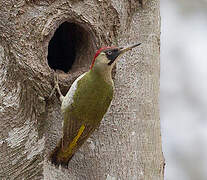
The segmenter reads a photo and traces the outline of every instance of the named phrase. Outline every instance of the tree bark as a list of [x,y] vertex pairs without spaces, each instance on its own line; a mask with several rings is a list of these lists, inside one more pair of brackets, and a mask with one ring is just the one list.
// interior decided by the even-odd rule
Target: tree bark
[[[100,180],[104,179],[111,180],[120,179],[163,180],[164,160],[161,148],[161,142],[159,112],[159,65],[160,43],[160,25],[159,0],[152,0],[141,6],[138,0],[127,0],[123,1],[113,0],[96,0],[92,1],[86,0],[58,0],[20,0],[6,1],[0,0],[0,111],[0,179],[89,179]],[[53,78],[53,71],[47,63],[48,45],[57,28],[65,21],[77,24],[77,38],[80,34],[77,44],[77,55],[74,63],[67,75],[62,73],[60,80],[61,90],[65,93],[76,78],[88,69],[94,53],[98,47],[109,45],[120,46],[139,42],[143,42],[140,47],[128,53],[118,62],[114,73],[115,91],[113,102],[100,127],[86,142],[70,161],[68,169],[56,168],[47,159],[49,153],[55,146],[62,134],[62,117],[60,111],[60,103],[57,94],[48,99],[54,85]]]

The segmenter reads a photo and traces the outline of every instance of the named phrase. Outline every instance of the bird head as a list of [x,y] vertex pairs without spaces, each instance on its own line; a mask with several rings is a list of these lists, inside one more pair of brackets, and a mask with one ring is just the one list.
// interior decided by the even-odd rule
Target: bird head
[[95,69],[101,71],[111,71],[113,67],[119,58],[126,52],[133,49],[134,48],[140,45],[142,43],[139,43],[125,47],[105,47],[101,48],[97,51],[91,64],[90,69]]

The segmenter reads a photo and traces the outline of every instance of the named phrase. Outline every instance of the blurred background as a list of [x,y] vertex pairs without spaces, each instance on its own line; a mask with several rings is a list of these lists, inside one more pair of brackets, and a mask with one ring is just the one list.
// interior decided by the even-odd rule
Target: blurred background
[[161,91],[160,95],[161,123],[162,132],[163,150],[166,162],[165,173],[165,180],[207,180],[207,0],[161,0],[161,20],[162,24],[161,33]]

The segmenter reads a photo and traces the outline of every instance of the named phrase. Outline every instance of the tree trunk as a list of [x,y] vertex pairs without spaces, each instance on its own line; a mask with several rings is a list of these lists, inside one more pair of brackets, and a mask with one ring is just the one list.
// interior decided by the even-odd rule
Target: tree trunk
[[[161,143],[159,113],[159,66],[160,32],[159,0],[151,0],[141,6],[138,0],[119,1],[115,0],[99,0],[95,1],[83,0],[20,0],[6,1],[0,0],[0,103],[0,179],[83,179],[106,180],[125,179],[154,180],[163,179],[164,161],[161,148]],[[49,153],[55,146],[62,134],[62,117],[60,111],[60,102],[57,94],[48,99],[54,85],[52,69],[59,69],[68,73],[61,73],[60,80],[61,92],[66,93],[72,83],[79,75],[88,70],[94,54],[98,47],[109,45],[121,46],[138,42],[142,42],[141,46],[128,53],[118,62],[114,72],[115,92],[113,102],[100,127],[86,142],[70,161],[68,169],[56,168],[47,159]],[[57,36],[56,31],[61,24],[61,33]],[[58,53],[63,51],[67,54],[63,57]],[[58,42],[62,35],[63,46]]]

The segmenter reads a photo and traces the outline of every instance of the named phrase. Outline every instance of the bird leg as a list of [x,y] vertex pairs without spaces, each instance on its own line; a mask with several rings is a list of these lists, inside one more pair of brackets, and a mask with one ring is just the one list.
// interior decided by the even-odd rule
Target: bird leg
[[54,94],[56,88],[60,96],[59,98],[62,103],[64,97],[61,92],[59,87],[58,80],[59,82],[59,77],[57,72],[54,72],[54,79],[55,85],[49,97],[50,99],[53,94]]

